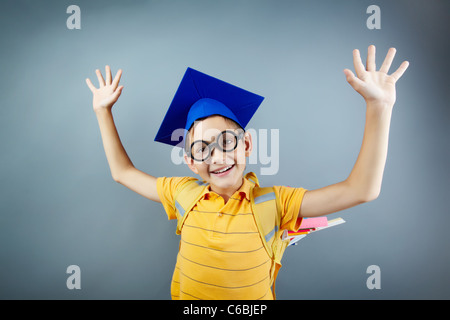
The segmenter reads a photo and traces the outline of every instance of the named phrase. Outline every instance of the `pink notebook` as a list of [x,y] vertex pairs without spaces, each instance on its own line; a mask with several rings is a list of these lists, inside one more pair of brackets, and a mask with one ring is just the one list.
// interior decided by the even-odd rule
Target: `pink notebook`
[[300,229],[306,229],[311,228],[324,227],[328,226],[328,222],[327,217],[317,217],[315,218],[303,218],[303,220],[300,226]]

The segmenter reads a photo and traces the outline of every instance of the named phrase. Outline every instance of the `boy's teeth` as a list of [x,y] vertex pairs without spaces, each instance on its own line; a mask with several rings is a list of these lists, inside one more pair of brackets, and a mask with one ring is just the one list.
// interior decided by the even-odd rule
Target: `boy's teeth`
[[226,171],[230,169],[232,166],[228,166],[230,167],[227,167],[219,171],[215,171],[212,173],[221,173]]

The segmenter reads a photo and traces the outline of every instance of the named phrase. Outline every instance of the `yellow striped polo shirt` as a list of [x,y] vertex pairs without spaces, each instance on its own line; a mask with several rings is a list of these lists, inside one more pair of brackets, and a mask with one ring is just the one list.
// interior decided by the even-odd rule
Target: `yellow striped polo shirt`
[[[264,247],[252,212],[249,194],[253,183],[244,178],[242,186],[232,196],[227,203],[216,193],[207,188],[184,222],[181,234],[180,247],[172,280],[171,289],[172,299],[239,300],[275,299],[270,286],[272,281],[270,274],[271,260]],[[296,231],[300,227],[301,219],[297,220],[305,189],[279,186],[275,186],[274,190],[278,197],[282,213],[281,228]],[[161,177],[156,180],[158,193],[169,219],[176,219],[175,208],[173,196],[178,188],[188,181],[197,179],[189,177]]]

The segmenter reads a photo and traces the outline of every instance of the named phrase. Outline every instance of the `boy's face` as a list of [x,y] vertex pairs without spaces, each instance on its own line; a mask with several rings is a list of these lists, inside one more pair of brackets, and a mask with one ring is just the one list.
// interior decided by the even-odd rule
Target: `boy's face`
[[[235,127],[227,121],[221,116],[211,116],[195,124],[188,140],[189,145],[194,142],[204,141],[203,145],[210,144],[213,146],[208,158],[204,161],[193,160],[190,156],[185,154],[185,160],[191,170],[211,185],[211,189],[216,192],[221,193],[231,194],[238,190],[241,185],[246,163],[246,157],[249,157],[252,149],[252,144],[251,137],[249,133],[238,135],[244,131]],[[224,137],[221,133],[227,130],[231,131],[237,135],[237,143],[235,150],[233,147],[236,142],[234,139],[223,139],[216,141],[219,137]],[[230,151],[226,152],[220,149],[219,144],[225,149],[224,144],[230,145]],[[201,153],[201,149],[193,147],[191,153]]]

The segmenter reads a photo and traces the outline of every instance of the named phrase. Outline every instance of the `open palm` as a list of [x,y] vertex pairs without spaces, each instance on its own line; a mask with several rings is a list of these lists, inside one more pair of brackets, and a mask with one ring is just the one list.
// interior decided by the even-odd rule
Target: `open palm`
[[86,79],[86,82],[93,94],[93,106],[94,112],[103,108],[111,108],[117,100],[122,92],[123,86],[118,87],[122,72],[123,71],[119,69],[113,81],[112,78],[110,67],[106,65],[105,70],[106,80],[104,80],[102,75],[99,69],[96,70],[97,77],[99,82],[99,88],[94,87],[94,86],[89,78]]
[[390,48],[380,69],[376,72],[375,55],[375,46],[371,45],[368,49],[368,54],[365,68],[362,62],[359,51],[356,48],[353,52],[353,60],[356,76],[355,76],[351,70],[347,69],[344,70],[348,82],[357,92],[363,96],[367,103],[379,103],[391,106],[395,103],[396,97],[395,84],[401,77],[408,67],[409,63],[405,60],[395,72],[390,75],[387,74],[394,58],[396,52],[396,48]]

